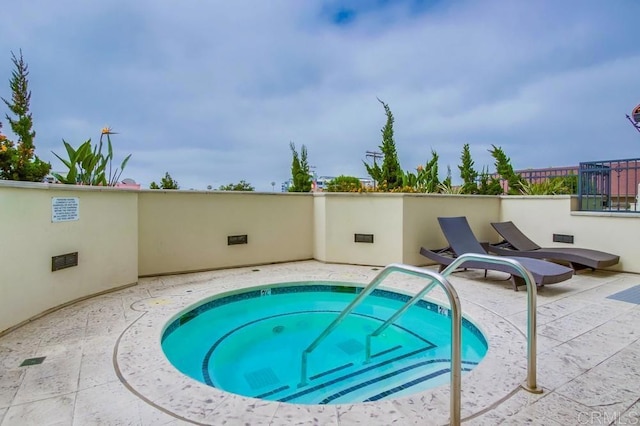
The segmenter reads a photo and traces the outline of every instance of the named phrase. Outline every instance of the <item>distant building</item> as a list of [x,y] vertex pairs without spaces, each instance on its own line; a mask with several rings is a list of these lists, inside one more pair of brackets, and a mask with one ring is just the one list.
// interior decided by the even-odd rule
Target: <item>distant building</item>
[[281,192],[289,192],[289,189],[292,185],[292,179],[289,179],[281,184]]
[[[519,170],[514,171],[530,183],[541,183],[547,180],[560,177],[575,176],[576,180],[580,179],[580,188],[575,187],[576,193],[580,192],[581,197],[586,198],[601,197],[603,208],[624,210],[630,207],[635,211],[640,191],[640,159],[626,159],[622,160],[615,160],[582,162],[577,166],[555,167]],[[504,179],[501,183],[506,193],[508,189],[508,184]],[[500,178],[496,173],[492,176]]]

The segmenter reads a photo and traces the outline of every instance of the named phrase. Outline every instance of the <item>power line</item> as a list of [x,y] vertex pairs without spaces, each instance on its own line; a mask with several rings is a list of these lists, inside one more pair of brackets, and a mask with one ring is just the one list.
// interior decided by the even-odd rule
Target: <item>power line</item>
[[[379,152],[375,151],[366,151],[366,158],[373,158],[374,165],[377,165],[376,162],[377,159],[381,159],[383,158],[383,154]],[[374,192],[376,189],[376,180],[374,177],[373,181],[374,185]]]
[[373,158],[374,162],[374,164],[376,163],[376,159],[381,159],[383,158],[383,154],[379,152],[373,151],[366,151],[366,157],[369,158]]

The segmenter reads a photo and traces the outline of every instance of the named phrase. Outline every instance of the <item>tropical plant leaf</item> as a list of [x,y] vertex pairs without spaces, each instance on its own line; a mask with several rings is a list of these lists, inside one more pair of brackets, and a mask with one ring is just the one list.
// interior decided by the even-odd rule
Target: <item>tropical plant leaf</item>
[[[64,159],[54,152],[52,150],[52,152],[66,167],[70,169],[73,167],[70,162]],[[57,179],[57,177],[56,175],[52,173],[52,175],[56,176]]]

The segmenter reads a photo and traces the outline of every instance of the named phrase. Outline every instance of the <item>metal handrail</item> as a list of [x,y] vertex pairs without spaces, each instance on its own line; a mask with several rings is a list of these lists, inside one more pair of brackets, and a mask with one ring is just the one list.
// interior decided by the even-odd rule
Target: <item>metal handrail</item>
[[[301,368],[301,380],[298,387],[307,386],[307,357],[343,320],[359,304],[392,272],[399,272],[421,277],[430,278],[430,281],[420,293],[425,294],[437,284],[441,286],[447,295],[450,304],[452,345],[451,346],[451,384],[450,407],[450,424],[459,426],[461,419],[461,326],[462,319],[459,298],[456,291],[444,276],[434,271],[401,264],[390,264],[382,270],[342,312],[302,353]],[[414,297],[408,303],[412,302],[416,298]]]
[[527,342],[527,379],[526,383],[521,385],[524,389],[532,393],[543,393],[542,389],[537,387],[536,369],[537,345],[537,336],[536,332],[537,324],[536,308],[537,304],[537,289],[534,278],[528,270],[522,266],[520,262],[509,258],[482,254],[469,253],[458,256],[453,262],[440,272],[442,276],[447,277],[466,262],[475,260],[479,260],[495,264],[500,264],[510,266],[521,274],[526,284],[527,290],[527,309],[528,313]]
[[462,319],[459,298],[456,291],[446,278],[467,262],[474,261],[484,261],[489,263],[506,265],[511,267],[521,275],[525,282],[527,289],[527,306],[528,316],[527,339],[527,382],[521,385],[526,390],[533,393],[542,393],[542,389],[537,387],[536,378],[537,337],[536,332],[537,325],[536,321],[537,289],[534,279],[530,272],[514,259],[483,254],[468,253],[457,257],[440,274],[429,270],[401,264],[391,264],[384,268],[370,283],[312,343],[302,352],[301,373],[301,380],[298,387],[307,385],[307,357],[343,320],[358,305],[392,272],[400,272],[432,279],[425,287],[407,302],[376,330],[367,336],[366,363],[370,360],[370,338],[376,336],[384,330],[439,283],[449,299],[451,318],[451,333],[452,337],[451,354],[451,376],[450,425],[459,425],[461,420],[461,325]]
[[432,280],[429,284],[427,284],[424,288],[408,301],[389,318],[377,329],[368,335],[366,337],[365,363],[369,363],[371,359],[371,338],[376,337],[392,324],[412,306],[436,286],[437,282]]
[[[508,258],[480,254],[468,253],[458,257],[446,268],[441,273],[442,276],[447,277],[466,262],[471,261],[484,261],[489,263],[506,265],[511,267],[522,275],[527,287],[528,301],[527,354],[528,352],[527,381],[521,386],[526,390],[532,393],[542,393],[542,389],[537,386],[537,334],[536,330],[537,326],[536,306],[537,288],[533,277],[528,270],[521,265],[518,261]],[[433,282],[426,286],[402,307],[398,310],[386,321],[377,329],[366,337],[366,354],[365,363],[370,362],[371,354],[371,338],[377,336],[400,317],[412,306],[432,289],[437,283]]]

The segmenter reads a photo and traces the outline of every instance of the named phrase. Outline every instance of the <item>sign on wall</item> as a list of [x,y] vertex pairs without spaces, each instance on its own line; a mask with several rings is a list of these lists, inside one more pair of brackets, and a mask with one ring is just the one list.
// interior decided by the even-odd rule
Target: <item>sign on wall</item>
[[52,197],[52,222],[75,221],[79,219],[79,197]]

